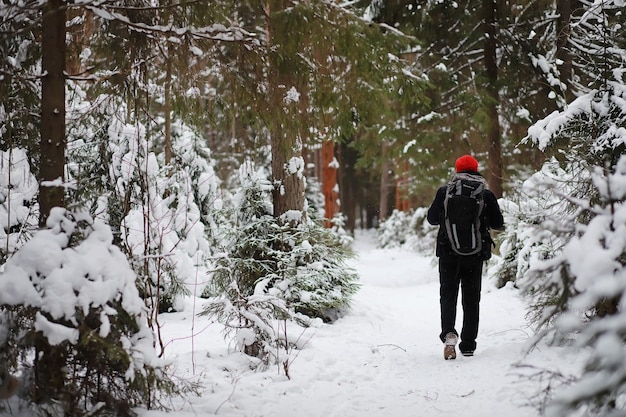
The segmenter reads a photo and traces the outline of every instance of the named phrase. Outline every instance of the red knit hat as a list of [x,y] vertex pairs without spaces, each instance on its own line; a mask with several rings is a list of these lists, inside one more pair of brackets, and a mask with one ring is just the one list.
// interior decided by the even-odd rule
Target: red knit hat
[[478,172],[478,162],[475,158],[470,155],[463,155],[456,160],[455,164],[455,168],[457,173],[459,172],[468,171]]

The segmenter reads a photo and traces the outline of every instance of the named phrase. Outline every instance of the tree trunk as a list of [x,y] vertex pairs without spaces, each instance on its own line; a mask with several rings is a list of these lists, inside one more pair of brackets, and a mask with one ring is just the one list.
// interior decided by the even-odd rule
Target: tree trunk
[[383,142],[382,147],[380,190],[380,197],[378,219],[381,222],[385,221],[389,212],[389,203],[390,191],[393,186],[393,178],[391,174],[391,166],[386,157],[387,151],[387,144]]
[[355,166],[358,158],[357,152],[346,144],[342,143],[339,147],[339,176],[340,190],[341,211],[347,218],[345,227],[353,234],[356,228],[357,210],[357,190],[358,184]]
[[171,92],[172,68],[171,47],[167,47],[168,54],[166,58],[166,68],[164,92],[164,103],[165,123],[164,148],[165,165],[169,165],[172,158],[172,148],[171,133],[172,129],[171,124]]
[[502,197],[502,187],[503,167],[500,132],[498,108],[499,103],[498,84],[498,79],[496,33],[496,13],[497,3],[493,0],[483,0],[484,28],[485,39],[484,42],[484,54],[487,83],[486,87],[487,99],[487,111],[489,122],[487,135],[488,143],[488,162],[489,174],[488,181],[491,191],[498,197]]
[[408,169],[408,165],[405,161],[402,173],[396,180],[395,185],[395,209],[403,212],[407,212],[410,210],[409,191],[409,182]]
[[[286,92],[285,87],[293,84],[290,79],[291,73],[287,72],[278,62],[281,59],[273,49],[277,47],[275,29],[273,22],[273,16],[285,9],[285,0],[266,0],[266,25],[267,54],[269,66],[268,71],[268,95],[272,118],[270,122],[270,135],[272,159],[272,170],[274,217],[282,217],[285,213],[298,211],[303,213],[305,196],[304,175],[304,161],[302,155],[302,145],[298,140],[296,130],[286,123],[292,123],[294,115],[286,119],[282,111]],[[286,220],[291,221],[298,220],[290,216]]]
[[65,28],[69,33],[68,39],[70,39],[69,43],[66,47],[66,61],[65,70],[69,77],[76,76],[83,76],[87,70],[83,65],[80,56],[83,51],[83,45],[89,45],[94,28],[94,19],[93,12],[87,9],[79,7],[67,10],[66,18],[68,22],[77,21],[82,23],[75,23]]
[[39,204],[40,212],[39,222],[40,226],[44,226],[52,207],[64,207],[64,189],[61,183],[64,179],[65,155],[66,146],[65,133],[65,65],[66,7],[65,0],[49,0],[44,8],[42,24],[42,100],[40,134]]
[[305,194],[303,173],[304,167],[303,160],[300,153],[295,147],[295,141],[282,133],[282,129],[274,128],[271,134],[272,170],[274,216],[279,217],[288,212],[293,211],[298,211],[303,212],[304,208],[304,198]]
[[334,153],[334,143],[331,141],[325,141],[322,145],[322,189],[325,200],[325,226],[328,228],[332,226],[332,220],[339,210],[338,204],[337,163]]

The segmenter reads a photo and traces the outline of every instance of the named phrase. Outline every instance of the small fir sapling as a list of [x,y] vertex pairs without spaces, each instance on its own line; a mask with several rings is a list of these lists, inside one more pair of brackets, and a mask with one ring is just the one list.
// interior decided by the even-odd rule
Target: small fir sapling
[[[265,358],[279,346],[291,346],[294,342],[286,339],[282,332],[276,331],[280,323],[295,321],[305,326],[311,318],[334,319],[349,303],[351,297],[358,289],[356,273],[344,263],[350,255],[349,248],[342,245],[339,237],[318,223],[300,216],[298,221],[294,223],[295,213],[289,213],[289,219],[283,220],[274,217],[269,199],[272,188],[270,183],[242,170],[241,188],[235,199],[233,222],[225,230],[223,254],[214,260],[215,269],[212,273],[210,283],[203,294],[210,298],[202,314],[211,316],[226,324],[228,335],[234,339],[238,347],[246,353]],[[290,333],[297,336],[298,330]]]

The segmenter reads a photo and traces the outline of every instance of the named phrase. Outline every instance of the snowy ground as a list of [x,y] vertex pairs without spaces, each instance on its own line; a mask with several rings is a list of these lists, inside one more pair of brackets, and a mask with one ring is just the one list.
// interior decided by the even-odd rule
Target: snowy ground
[[[476,355],[470,359],[460,356],[454,361],[443,360],[443,347],[437,337],[439,330],[438,280],[435,261],[407,251],[375,249],[371,233],[359,234],[354,245],[360,257],[351,262],[361,276],[362,288],[355,298],[350,314],[331,325],[319,323],[302,334],[302,340],[308,340],[290,367],[290,380],[276,368],[261,372],[250,371],[247,357],[228,350],[217,324],[209,325],[207,319],[194,317],[193,312],[200,311],[202,300],[188,299],[186,311],[162,316],[163,340],[167,344],[166,357],[175,364],[179,376],[202,384],[200,396],[190,395],[172,405],[178,416],[315,417],[428,417],[432,416],[499,417],[526,417],[539,415],[537,409],[529,405],[550,381],[527,378],[537,370],[519,364],[543,367],[565,374],[573,373],[582,357],[564,349],[541,347],[524,356],[531,332],[524,319],[525,305],[514,288],[495,289],[487,276],[484,280],[480,331]],[[153,411],[140,411],[140,417],[161,417],[168,413]]]

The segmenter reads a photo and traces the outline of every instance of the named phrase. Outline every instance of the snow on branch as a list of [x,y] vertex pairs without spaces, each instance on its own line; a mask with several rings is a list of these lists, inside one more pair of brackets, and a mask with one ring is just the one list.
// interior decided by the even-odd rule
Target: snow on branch
[[103,19],[111,21],[118,21],[128,26],[129,30],[145,33],[159,33],[170,36],[179,36],[177,37],[189,36],[196,38],[218,41],[235,42],[249,42],[259,46],[259,42],[255,34],[251,33],[240,27],[227,27],[221,24],[216,24],[205,27],[198,28],[190,26],[184,27],[176,27],[172,25],[154,25],[136,22],[131,21],[128,17],[121,14],[121,13],[92,5],[87,5],[84,7],[91,11],[97,16]]

